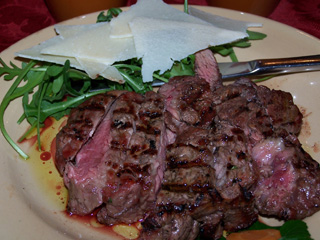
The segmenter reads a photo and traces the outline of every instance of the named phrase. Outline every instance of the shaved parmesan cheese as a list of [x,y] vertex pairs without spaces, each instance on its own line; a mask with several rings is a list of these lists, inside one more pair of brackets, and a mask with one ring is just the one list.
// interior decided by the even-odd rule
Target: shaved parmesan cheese
[[130,29],[129,24],[134,18],[139,17],[145,17],[155,19],[160,19],[176,21],[182,21],[188,23],[196,23],[201,24],[208,25],[208,23],[198,18],[194,17],[175,8],[165,3],[161,0],[140,0],[134,5],[132,5],[128,11],[120,13],[118,17],[113,19],[110,23],[112,28],[111,37],[118,38],[129,37],[133,36]]
[[143,62],[142,69],[143,81],[146,82],[152,81],[152,75],[155,70],[160,70],[160,74],[169,69],[170,69],[174,61],[178,61],[198,51],[206,48],[231,42],[245,37],[248,35],[240,31],[234,31],[218,28],[211,25],[206,25],[165,20],[146,18],[135,18],[129,23],[133,34],[138,58],[142,58]]
[[110,66],[110,64],[105,64],[98,61],[93,61],[95,60],[85,58],[77,57],[77,60],[85,71],[89,76],[90,78],[94,79],[98,77],[100,72],[102,72],[108,67],[106,66]]
[[104,71],[100,73],[101,76],[106,78],[107,79],[114,81],[116,81],[122,84],[126,82],[125,81],[123,77],[120,73],[116,67],[112,66],[107,66],[107,67]]
[[110,80],[119,82],[120,83],[124,83],[124,80],[122,76],[116,68],[107,64],[105,64],[96,60],[81,58],[78,57],[76,58],[81,65],[83,70],[88,74],[90,78],[94,79],[98,77],[99,76],[101,76]]
[[41,52],[43,54],[55,55],[60,56],[91,59],[96,62],[101,62],[102,64],[109,65],[117,61],[122,61],[136,57],[135,46],[132,38],[118,39],[114,39],[109,37],[111,28],[109,23],[103,23],[98,26],[91,29],[85,31],[81,31],[80,33],[70,37],[66,37],[63,41],[43,49]]
[[100,26],[101,25],[106,24],[104,23],[96,23],[92,24],[76,25],[66,25],[58,24],[60,25],[55,25],[55,30],[63,39],[75,36],[75,35],[80,34],[83,32],[90,31],[90,30]]
[[92,61],[92,59],[78,58],[58,56],[41,54],[42,49],[52,45],[61,42],[63,39],[59,36],[50,39],[32,47],[18,52],[16,55],[17,56],[29,59],[54,63],[64,65],[65,61],[70,60],[70,66],[80,70],[84,70],[88,75],[89,77],[93,79],[100,75],[101,76],[107,79],[121,83],[125,82],[124,81],[123,77],[115,67],[97,62],[98,61]]
[[82,69],[82,67],[79,63],[75,58],[71,57],[66,58],[66,57],[57,56],[45,55],[41,54],[42,49],[46,48],[54,44],[60,43],[62,40],[62,38],[58,36],[55,37],[50,39],[32,47],[18,52],[17,54],[16,52],[16,56],[24,58],[36,60],[40,61],[44,61],[63,65],[67,59],[68,60],[70,61],[70,66],[71,66],[78,69]]
[[234,31],[237,31],[246,32],[247,28],[250,27],[260,27],[263,25],[260,23],[255,23],[242,21],[236,20],[231,19],[215,15],[202,11],[193,7],[189,7],[189,14],[205,21],[219,28],[226,29]]

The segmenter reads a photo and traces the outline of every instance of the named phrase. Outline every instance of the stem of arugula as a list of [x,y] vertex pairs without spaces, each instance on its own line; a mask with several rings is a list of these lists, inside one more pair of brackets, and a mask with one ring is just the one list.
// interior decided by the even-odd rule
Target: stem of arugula
[[187,13],[188,13],[188,0],[185,0],[184,3],[184,12]]
[[0,127],[2,131],[3,135],[8,142],[19,154],[22,158],[27,159],[28,159],[28,155],[26,155],[23,151],[13,140],[9,135],[5,127],[4,120],[4,113],[6,109],[11,101],[18,97],[19,96],[12,96],[12,95],[14,91],[19,85],[31,68],[36,64],[34,61],[30,61],[26,66],[24,69],[22,73],[14,82],[4,97],[3,100],[0,105]]
[[43,82],[40,86],[41,95],[40,96],[38,108],[37,126],[37,134],[38,148],[40,152],[41,150],[40,133],[40,123],[41,107],[41,103],[47,88],[48,84],[48,82]]

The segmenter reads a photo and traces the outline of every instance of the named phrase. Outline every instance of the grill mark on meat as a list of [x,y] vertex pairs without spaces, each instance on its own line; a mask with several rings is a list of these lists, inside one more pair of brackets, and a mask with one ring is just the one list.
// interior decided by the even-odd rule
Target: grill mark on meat
[[214,173],[213,169],[209,167],[196,166],[192,168],[180,168],[172,169],[165,171],[164,178],[162,185],[163,189],[174,191],[179,191],[200,192],[207,192],[213,189],[214,185],[212,181]]
[[117,119],[116,118],[113,122],[113,123],[112,127],[115,128],[121,129],[132,128],[132,124],[128,122],[123,122]]
[[157,118],[162,117],[163,113],[162,115],[162,112],[155,111],[151,112],[153,111],[148,111],[144,112],[139,112],[139,115],[141,119],[145,117],[147,117],[151,119],[153,119]]
[[[207,148],[203,147],[205,144],[199,144],[199,146],[194,146],[190,144],[178,143],[176,144],[170,145],[167,147],[168,155],[167,153],[166,165],[168,169],[179,168],[191,168],[197,166],[202,166],[206,167],[210,164],[206,161],[207,156],[211,154],[209,150]],[[175,152],[176,150],[181,151],[181,155],[177,155]],[[188,154],[184,156],[183,152],[188,152]],[[192,153],[191,157],[190,153]]]
[[144,144],[146,145],[135,145],[131,146],[130,153],[131,155],[138,154],[148,149],[149,149],[148,145]]
[[[126,176],[124,175],[128,176],[128,178],[137,183],[141,182],[143,185],[143,175],[149,170],[150,166],[149,164],[144,166],[142,166],[135,164],[129,163],[125,163],[121,168],[117,169],[116,176],[120,178],[121,177]],[[121,180],[122,182],[126,182],[126,179],[122,178]],[[120,184],[121,186],[121,183]]]
[[173,157],[169,157],[168,161],[166,166],[167,166],[168,169],[181,168],[192,168],[196,166],[202,165],[204,166],[208,166],[208,164],[206,163],[200,158],[195,159],[192,161],[186,159],[178,160],[178,161]]
[[123,135],[123,137],[120,136],[119,138],[121,139],[120,141],[118,140],[119,141],[112,140],[110,143],[112,149],[126,150],[128,149],[127,147],[128,143],[128,139]]
[[[208,194],[201,192],[192,192],[188,191],[180,192],[175,192],[163,189],[162,189],[158,195],[157,204],[157,208],[155,214],[160,215],[160,216],[166,212],[171,213],[176,213],[187,212],[196,219],[200,216],[207,215],[203,211],[204,209],[209,210],[212,208],[219,207],[220,199],[218,195],[215,195],[213,191]],[[212,203],[212,199],[214,199],[216,204],[219,204],[214,206]],[[151,217],[152,219],[152,214]]]
[[196,183],[191,185],[181,184],[166,184],[161,187],[165,190],[167,190],[175,192],[180,192],[191,191],[197,193],[197,192],[201,193],[203,192],[207,192],[212,189],[210,185],[208,183],[202,184],[198,184]]
[[139,131],[143,132],[147,134],[159,135],[161,132],[161,130],[155,127],[151,127],[148,125],[149,126],[141,125],[137,125],[136,128],[137,131]]
[[141,146],[139,145],[136,145],[132,146],[130,150],[130,155],[131,153],[132,157],[137,158],[140,154],[147,155],[155,155],[159,152],[155,149],[153,149],[149,146],[151,145],[145,145]]
[[238,159],[239,160],[245,160],[247,155],[247,154],[242,151],[238,151],[237,153],[236,151],[236,155]]

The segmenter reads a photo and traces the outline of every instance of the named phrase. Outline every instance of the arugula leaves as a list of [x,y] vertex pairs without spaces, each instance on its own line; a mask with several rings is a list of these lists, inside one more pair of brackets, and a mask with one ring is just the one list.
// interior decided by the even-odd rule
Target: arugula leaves
[[258,221],[249,228],[249,230],[273,229],[277,229],[280,230],[281,236],[282,236],[280,240],[312,240],[310,233],[308,231],[308,227],[306,223],[301,220],[290,220],[285,222],[282,226],[278,227],[271,227],[262,223]]
[[241,39],[235,42],[223,45],[222,45],[211,47],[211,50],[221,55],[222,56],[229,56],[232,62],[238,62],[238,59],[234,51],[234,47],[243,48],[247,48],[251,46],[251,42],[249,41],[257,40],[261,40],[268,36],[267,35],[263,33],[251,31],[247,30],[248,37],[243,39]]
[[[12,63],[9,64],[13,67],[11,68],[4,63],[2,59],[0,59],[0,63],[2,64],[3,68],[0,69],[0,75],[6,74],[4,77],[5,80],[11,80],[15,77],[17,77],[15,81],[13,83],[4,97],[0,105],[0,127],[3,134],[3,135],[8,142],[22,157],[26,159],[28,157],[17,145],[12,139],[7,132],[4,123],[4,113],[10,102],[17,98],[22,96],[21,88],[18,88],[19,85],[23,80],[31,68],[35,65],[34,61],[28,62],[30,63],[26,65],[20,69],[15,65]],[[27,91],[30,89],[26,89]]]
[[300,220],[293,220],[286,222],[282,227],[281,225],[280,230],[282,237],[280,240],[312,240],[310,233],[308,232],[308,228],[305,222],[304,222]]
[[[251,226],[247,229],[241,230],[243,231],[258,230],[271,229],[275,229],[279,230],[281,234],[281,238],[278,240],[313,240],[311,237],[310,233],[309,233],[307,224],[301,220],[290,220],[285,222],[282,226],[276,227],[269,226],[258,221],[257,221]],[[224,240],[228,239],[223,236],[218,240]],[[197,239],[197,240],[201,240],[201,239],[200,235]]]
[[[21,69],[12,63],[8,67],[1,58],[0,75],[4,75],[4,80],[12,80],[16,78],[1,102],[0,109],[0,128],[5,138],[14,149],[25,159],[29,158],[18,146],[12,139],[7,132],[4,123],[4,113],[11,101],[22,96],[22,103],[24,112],[18,121],[19,124],[26,119],[31,127],[30,131],[36,128],[38,133],[38,144],[40,149],[40,130],[45,120],[49,117],[53,117],[58,120],[63,116],[69,113],[70,109],[78,105],[91,96],[107,91],[107,88],[100,91],[90,91],[90,83],[91,79],[84,73],[70,68],[70,64],[68,60],[63,66],[52,64],[44,63],[39,67],[36,61],[30,61],[28,64],[22,63]],[[82,80],[81,86],[71,82]],[[29,96],[33,97],[29,102]],[[78,89],[74,89],[75,85]],[[23,141],[22,137],[19,141]]]
[[112,18],[117,16],[123,11],[119,8],[111,8],[107,11],[106,15],[104,12],[102,12],[98,15],[96,23],[100,22],[107,22],[111,21]]
[[[278,240],[313,240],[311,237],[310,233],[308,231],[308,227],[306,223],[301,220],[290,220],[285,222],[282,226],[276,227],[269,226],[258,221],[257,221],[251,226],[247,229],[241,231],[258,230],[271,229],[275,229],[279,230],[281,234],[281,238]],[[226,240],[226,238],[221,236],[220,240]],[[201,238],[198,238],[198,240],[201,240]]]

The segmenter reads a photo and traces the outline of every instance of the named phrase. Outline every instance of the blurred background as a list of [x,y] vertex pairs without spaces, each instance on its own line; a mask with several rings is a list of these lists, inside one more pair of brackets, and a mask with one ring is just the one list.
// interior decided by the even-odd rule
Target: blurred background
[[[21,39],[41,29],[64,20],[70,18],[88,13],[107,9],[113,7],[129,6],[137,2],[134,0],[43,0],[0,0],[0,52]],[[310,34],[320,39],[320,0],[222,0],[189,0],[189,5],[201,5],[208,6],[223,7],[256,14],[294,27]],[[163,0],[167,3],[172,4],[183,4],[184,0]]]

